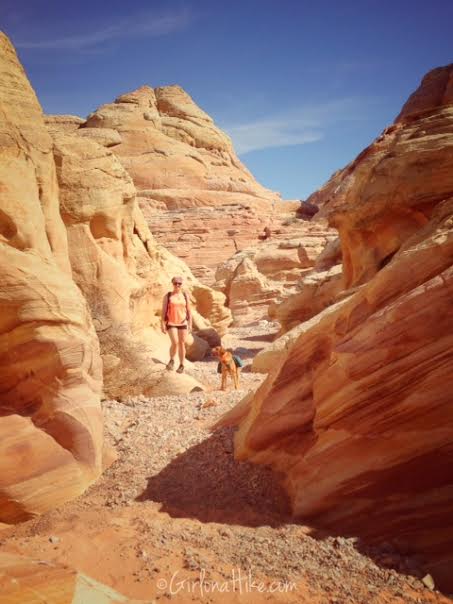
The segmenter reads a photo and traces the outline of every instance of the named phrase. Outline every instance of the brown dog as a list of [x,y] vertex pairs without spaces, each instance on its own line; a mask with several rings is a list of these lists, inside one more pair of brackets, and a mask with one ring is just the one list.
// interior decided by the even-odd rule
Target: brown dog
[[228,374],[232,378],[234,382],[235,388],[237,390],[239,386],[239,370],[235,362],[231,351],[225,349],[221,346],[217,346],[212,349],[212,353],[218,358],[221,366],[221,390],[226,390],[226,386]]

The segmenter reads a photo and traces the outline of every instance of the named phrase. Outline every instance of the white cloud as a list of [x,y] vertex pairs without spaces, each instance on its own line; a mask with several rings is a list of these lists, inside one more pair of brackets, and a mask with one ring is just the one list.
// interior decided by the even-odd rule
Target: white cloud
[[68,36],[62,38],[31,41],[18,41],[14,43],[18,48],[44,50],[50,49],[71,50],[82,50],[89,49],[110,41],[134,37],[152,37],[166,35],[186,28],[190,22],[191,18],[187,9],[178,12],[158,15],[148,12],[117,20],[95,30],[78,35]]
[[340,99],[329,101],[315,105],[303,105],[299,108],[272,115],[261,120],[238,124],[224,125],[223,129],[231,136],[236,152],[240,155],[255,150],[293,145],[305,144],[321,140],[327,127],[333,123],[344,120],[361,119],[359,110],[360,104],[358,99]]
[[278,120],[270,119],[225,128],[233,141],[235,149],[238,154],[244,154],[253,150],[263,149],[273,147],[277,147],[302,144],[316,141],[322,139],[322,133],[302,123],[298,123],[292,119],[284,120]]

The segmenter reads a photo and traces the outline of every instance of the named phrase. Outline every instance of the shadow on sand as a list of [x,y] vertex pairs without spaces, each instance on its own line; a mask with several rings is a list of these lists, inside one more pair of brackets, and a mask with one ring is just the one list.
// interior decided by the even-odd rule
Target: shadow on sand
[[206,440],[190,449],[175,459],[158,474],[148,478],[147,488],[136,500],[141,501],[151,500],[162,504],[161,510],[176,518],[195,518],[203,522],[215,522],[255,527],[264,525],[277,526],[291,521],[290,507],[287,496],[280,484],[279,477],[267,467],[246,462],[236,462],[233,456],[232,428],[226,428],[217,431]]
[[[161,510],[174,518],[189,518],[201,521],[252,527],[264,526],[277,527],[287,524],[299,524],[313,527],[309,535],[319,541],[334,537],[341,547],[342,539],[355,537],[354,549],[372,559],[381,568],[394,569],[403,574],[421,577],[427,572],[422,570],[423,565],[413,551],[406,551],[381,539],[370,539],[354,527],[326,527],[312,519],[295,518],[291,513],[288,496],[281,485],[282,477],[265,466],[236,461],[233,456],[233,428],[224,428],[217,431],[207,439],[176,458],[158,474],[149,478],[145,491],[138,497],[137,502],[150,500],[161,503]],[[439,589],[451,590],[451,581],[440,580]]]

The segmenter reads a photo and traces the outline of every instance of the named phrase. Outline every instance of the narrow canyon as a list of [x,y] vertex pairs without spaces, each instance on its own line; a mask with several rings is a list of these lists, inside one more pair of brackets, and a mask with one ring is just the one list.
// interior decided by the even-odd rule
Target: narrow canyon
[[[0,604],[154,603],[158,601],[227,603],[400,604],[453,603],[453,63],[428,72],[389,126],[363,151],[306,200],[287,200],[260,184],[237,156],[230,139],[180,86],[140,87],[107,101],[87,116],[45,114],[10,39],[0,32],[0,570]],[[185,373],[167,370],[169,338],[161,329],[162,301],[175,275],[181,277],[192,310],[193,330],[188,339]],[[211,350],[221,344],[242,358],[239,388],[220,389],[218,361]]]

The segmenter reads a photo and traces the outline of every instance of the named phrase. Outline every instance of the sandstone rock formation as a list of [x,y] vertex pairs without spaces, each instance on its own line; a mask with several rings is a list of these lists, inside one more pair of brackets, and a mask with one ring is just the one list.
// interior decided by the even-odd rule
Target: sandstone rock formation
[[66,133],[74,132],[80,128],[85,122],[85,120],[79,116],[69,115],[44,115],[44,121],[46,126],[48,130],[51,134],[54,132],[68,132]]
[[292,340],[255,396],[245,400],[219,423],[239,424],[235,442],[236,457],[269,464],[286,475],[286,484],[295,513],[339,530],[393,541],[405,547],[418,550],[431,561],[434,576],[446,578],[453,554],[453,495],[451,471],[453,460],[453,410],[451,403],[453,364],[453,109],[451,93],[452,65],[429,73],[393,125],[342,172],[336,174],[316,199],[332,225],[339,227],[343,255],[346,297],[295,329],[300,331]]
[[299,216],[305,220],[310,220],[319,212],[319,207],[312,203],[302,201],[297,211],[298,216]]
[[284,334],[279,336],[270,344],[262,350],[253,358],[251,370],[258,373],[268,373],[275,369],[275,367],[280,365],[282,359],[286,358],[287,352],[294,342],[299,336],[301,332],[306,330],[307,321],[298,325]]
[[[304,222],[293,218],[268,239],[237,253],[228,260],[219,265],[216,272],[216,280],[214,287],[226,294],[228,306],[232,310],[235,325],[248,323],[270,317],[279,320],[286,328],[285,311],[279,316],[275,309],[286,299],[292,297],[302,286],[304,275],[312,273],[317,259],[322,251],[336,236],[336,231],[330,229],[321,221],[308,224]],[[318,311],[313,310],[313,315]]]
[[123,139],[115,151],[132,178],[142,198],[164,202],[167,208],[179,208],[220,205],[233,201],[276,200],[277,196],[257,183],[235,155],[229,138],[215,126],[211,118],[197,106],[186,92],[176,85],[153,89],[146,85],[137,90],[118,97],[114,103],[104,105],[88,117],[84,126],[90,128],[109,128],[117,130]]
[[335,302],[344,289],[343,284],[342,265],[337,265],[326,271],[311,271],[301,279],[297,286],[298,291],[290,294],[282,301],[278,305],[274,302],[270,307],[268,311],[270,318],[279,322],[281,326],[281,333],[284,333],[322,311],[322,310]]
[[[209,330],[223,334],[230,321],[230,313],[224,305],[224,297],[197,282],[184,263],[159,246],[152,236],[136,203],[135,188],[129,175],[112,152],[91,139],[54,130],[54,151],[60,194],[61,213],[67,228],[70,258],[74,279],[88,301],[100,342],[104,365],[104,391],[109,398],[129,395],[188,391],[199,385],[193,378],[165,374],[163,368],[168,359],[168,338],[160,337],[160,317],[163,296],[170,288],[172,274],[184,275],[189,289],[196,288],[196,295],[192,295],[194,310],[194,327],[209,339]],[[189,338],[189,359],[198,360],[207,352],[208,344],[196,335]]]
[[[158,231],[157,238],[165,241],[178,257],[187,260],[196,270],[198,276],[205,283],[212,283],[217,290],[224,292],[238,324],[267,317],[267,306],[280,302],[290,294],[301,277],[301,270],[313,266],[315,258],[332,235],[320,224],[307,226],[298,216],[301,206],[300,202],[275,203],[263,198],[251,195],[246,204],[231,200],[232,192],[218,191],[204,191],[203,204],[211,204],[200,208],[196,200],[197,190],[189,178],[185,205],[168,200],[164,203],[159,195],[164,189],[149,190],[150,197],[142,197],[144,189],[139,192],[140,207],[148,223]],[[179,164],[183,152],[193,154],[193,149],[184,138],[184,145],[165,130],[167,105],[160,105],[157,99],[166,89],[160,89],[156,94],[147,86],[128,95],[120,97],[117,102],[102,107],[74,132],[77,136],[86,136],[103,143],[105,135],[96,133],[117,133],[123,143],[113,146],[112,150],[138,183],[143,187],[143,178],[155,179],[160,164],[151,164],[161,157],[152,145],[164,135],[156,129],[165,128],[164,142],[170,158],[162,178],[167,178],[162,186],[173,186],[169,180]],[[202,113],[183,91],[174,89],[173,102],[183,104],[180,115],[196,115],[204,134],[197,131],[197,148],[209,158],[212,151],[203,147],[208,137],[216,133],[216,140],[221,140],[235,170],[239,165],[228,138],[213,126],[212,120]],[[155,114],[151,123],[142,113],[155,103],[162,113]],[[221,267],[213,284],[213,267],[236,251],[236,254]],[[220,179],[224,177],[224,170],[215,159],[210,165]],[[56,116],[48,116],[53,132],[59,121]],[[146,172],[145,166],[149,166],[151,173]],[[108,135],[104,144],[110,144]],[[157,225],[154,219],[160,217]]]
[[277,299],[272,301],[267,310],[269,318],[279,323],[280,329],[274,342],[256,355],[253,360],[251,369],[256,372],[267,373],[273,369],[300,334],[308,328],[309,320],[314,317],[333,304],[351,294],[352,290],[344,291],[344,282],[342,274],[340,242],[338,238],[331,238],[320,254],[317,255],[312,267],[305,271],[295,286],[281,301]]
[[0,591],[2,598],[2,604],[37,604],[45,602],[52,602],[52,604],[81,604],[89,602],[103,604],[145,604],[145,601],[132,600],[86,575],[66,566],[53,563],[46,563],[42,560],[34,560],[21,556],[13,554],[0,553]]
[[296,285],[296,292],[286,298],[279,304],[272,304],[268,311],[269,316],[280,323],[280,334],[285,333],[302,322],[308,320],[339,299],[344,296],[344,281],[342,271],[342,256],[340,240],[336,237],[330,239],[316,259],[311,270],[307,271]]
[[434,69],[426,74],[420,87],[413,93],[405,104],[396,121],[400,122],[412,119],[418,119],[425,112],[436,111],[453,104],[453,77],[452,64],[447,66]]
[[[230,138],[216,126],[211,118],[195,104],[188,94],[177,85],[153,89],[147,85],[122,95],[113,102],[103,105],[88,117],[85,123],[79,124],[77,135],[94,136],[110,145],[131,177],[137,189],[139,204],[155,238],[177,256],[187,262],[197,276],[210,285],[216,265],[257,239],[263,229],[278,220],[278,208],[283,205],[279,196],[260,185],[236,156]],[[58,120],[66,127],[69,121],[68,116],[49,116],[49,126]]]
[[75,133],[79,136],[85,138],[89,138],[93,140],[106,147],[112,147],[118,145],[121,141],[121,136],[116,130],[107,128],[79,128]]
[[81,493],[101,473],[102,427],[100,396],[102,381],[98,342],[86,302],[72,280],[68,255],[66,231],[59,212],[58,188],[52,151],[52,141],[45,127],[39,103],[7,37],[0,33],[0,276],[2,285],[0,297],[0,522],[12,523],[47,510]]
[[297,216],[298,202],[278,201],[274,203],[265,202],[255,199],[240,202],[236,196],[233,202],[226,195],[222,204],[204,207],[191,207],[176,209],[169,209],[153,202],[140,198],[140,206],[152,231],[158,240],[164,242],[172,252],[184,260],[204,283],[211,285],[215,282],[215,272],[217,267],[237,253],[259,245],[268,239],[264,230],[270,231],[271,238],[283,238],[282,234],[286,232],[286,239],[290,239],[294,231],[292,223],[301,223]]
[[410,97],[394,124],[384,130],[381,136],[344,169],[336,174],[323,189],[321,198],[317,198],[331,224],[339,230],[343,253],[343,261],[346,287],[364,283],[389,261],[405,240],[427,223],[436,205],[452,193],[451,153],[451,118],[452,108],[451,93],[452,67],[448,66],[434,70],[426,76],[419,90]]

